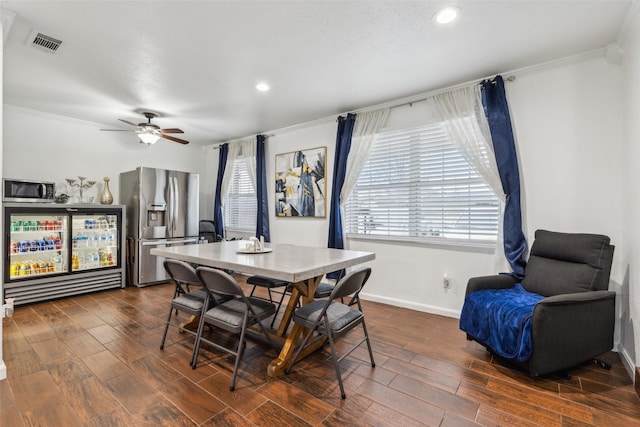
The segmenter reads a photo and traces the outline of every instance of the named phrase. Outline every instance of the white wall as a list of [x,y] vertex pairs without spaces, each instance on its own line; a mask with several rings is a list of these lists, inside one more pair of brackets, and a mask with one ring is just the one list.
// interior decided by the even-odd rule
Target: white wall
[[[624,54],[622,62],[624,95],[622,112],[623,122],[623,146],[624,160],[622,161],[623,191],[624,198],[621,208],[623,215],[623,225],[626,237],[625,246],[621,259],[624,272],[622,291],[621,322],[622,335],[621,340],[621,354],[637,368],[640,364],[640,295],[640,229],[637,222],[640,217],[640,195],[639,191],[640,177],[640,27],[640,6],[636,5],[635,21],[631,20],[633,24],[629,26],[630,33],[622,43]],[[635,369],[640,373],[640,368]]]
[[[534,231],[539,228],[569,232],[586,232],[607,234],[618,247],[612,274],[612,288],[619,292],[623,275],[622,190],[622,178],[620,173],[621,145],[621,67],[605,62],[603,55],[523,73],[506,86],[518,146],[522,179],[525,232],[530,244],[533,240]],[[367,298],[426,311],[457,317],[463,304],[465,286],[469,277],[495,273],[506,269],[502,255],[487,251],[351,240],[347,240],[346,248],[376,252],[376,260],[370,263],[375,270],[365,289]],[[330,199],[336,127],[336,120],[328,120],[315,124],[276,132],[267,141],[267,177],[274,177],[274,155],[295,150],[327,146],[328,201]],[[328,218],[275,218],[272,197],[270,203],[271,241],[319,246],[327,246]],[[419,103],[392,110],[389,122],[392,127],[401,123],[411,124],[427,112]],[[444,272],[450,276],[451,288],[447,290],[441,285]],[[269,194],[274,195],[274,183],[269,180]]]
[[[151,146],[141,145],[133,132],[103,132],[98,130],[107,126],[25,109],[13,106],[4,105],[4,115],[3,177],[23,179],[32,179],[52,181],[58,184],[65,184],[65,178],[76,178],[80,175],[99,182],[84,194],[90,196],[96,196],[96,203],[102,188],[103,177],[109,176],[111,180],[109,185],[114,197],[114,203],[119,203],[119,173],[143,166],[180,170],[201,173],[202,186],[201,193],[210,191],[205,175],[210,166],[206,164],[207,157],[203,155],[205,148],[179,144],[163,140]],[[203,211],[207,206],[200,206]]]

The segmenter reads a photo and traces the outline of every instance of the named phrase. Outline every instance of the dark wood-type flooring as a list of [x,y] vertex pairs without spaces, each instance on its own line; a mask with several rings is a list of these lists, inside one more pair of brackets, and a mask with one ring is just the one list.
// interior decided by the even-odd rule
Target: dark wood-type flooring
[[[342,362],[347,398],[342,402],[326,347],[297,364],[290,375],[267,378],[266,367],[276,351],[250,340],[234,393],[229,391],[232,357],[205,347],[195,371],[189,366],[193,337],[170,328],[165,350],[158,349],[173,287],[167,284],[143,288],[124,288],[16,308],[14,316],[3,320],[4,359],[9,377],[0,382],[0,425],[4,427],[37,426],[280,426],[478,426],[640,426],[640,401],[616,352],[602,356],[614,366],[608,371],[592,365],[575,370],[570,381],[557,377],[534,380],[495,361],[481,346],[466,340],[455,319],[364,301],[364,309],[373,343],[377,367],[372,370],[364,345]],[[353,341],[361,335],[357,328],[344,340]]]

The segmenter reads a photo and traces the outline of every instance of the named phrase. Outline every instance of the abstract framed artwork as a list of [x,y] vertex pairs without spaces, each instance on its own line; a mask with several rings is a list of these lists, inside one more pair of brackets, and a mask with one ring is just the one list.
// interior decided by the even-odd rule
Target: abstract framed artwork
[[276,199],[275,203],[276,217],[326,217],[326,181],[325,177],[326,155],[326,147],[320,147],[275,155],[275,161],[276,180],[275,187]]

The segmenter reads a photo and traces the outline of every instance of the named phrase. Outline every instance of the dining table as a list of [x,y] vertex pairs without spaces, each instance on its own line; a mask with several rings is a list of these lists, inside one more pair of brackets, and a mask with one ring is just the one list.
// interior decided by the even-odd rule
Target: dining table
[[[303,328],[294,322],[293,327],[289,328],[295,310],[299,304],[303,306],[313,301],[315,292],[325,274],[361,264],[375,259],[375,253],[369,252],[317,247],[280,243],[264,243],[262,250],[256,245],[244,240],[232,240],[207,243],[156,248],[151,250],[151,254],[160,257],[179,260],[198,265],[212,267],[249,275],[258,275],[286,281],[293,284],[292,292],[281,320],[276,329],[270,330],[271,337],[282,344],[279,354],[267,367],[268,376],[279,376],[289,365],[302,338]],[[321,340],[317,340],[312,344],[304,348],[299,357],[300,359],[315,351],[325,343]]]

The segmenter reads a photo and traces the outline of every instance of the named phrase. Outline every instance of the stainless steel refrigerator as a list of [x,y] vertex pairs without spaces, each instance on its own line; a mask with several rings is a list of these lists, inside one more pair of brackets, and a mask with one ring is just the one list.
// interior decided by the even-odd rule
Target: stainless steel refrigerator
[[135,170],[121,173],[120,178],[120,202],[126,206],[127,264],[128,284],[140,287],[167,281],[168,277],[163,267],[164,258],[155,256],[150,254],[151,249],[156,248],[198,243],[199,225],[199,174],[143,167],[139,167]]

